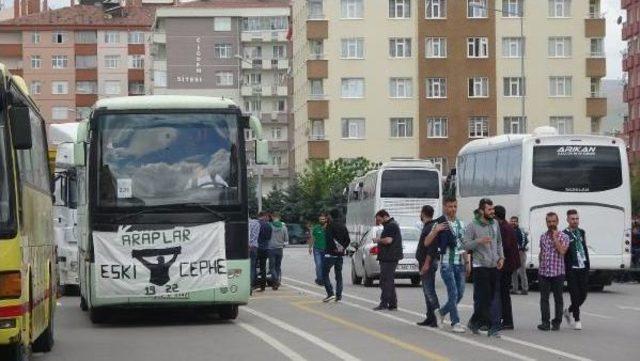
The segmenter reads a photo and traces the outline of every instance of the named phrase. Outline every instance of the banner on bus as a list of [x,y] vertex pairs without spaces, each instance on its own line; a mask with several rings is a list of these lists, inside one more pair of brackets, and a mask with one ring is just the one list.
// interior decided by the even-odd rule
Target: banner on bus
[[227,286],[227,275],[225,245],[225,225],[223,221],[190,227],[176,226],[171,228],[153,229],[148,226],[128,225],[119,226],[117,232],[93,232],[93,239],[95,254],[95,268],[96,292],[98,297],[153,297],[179,294]]

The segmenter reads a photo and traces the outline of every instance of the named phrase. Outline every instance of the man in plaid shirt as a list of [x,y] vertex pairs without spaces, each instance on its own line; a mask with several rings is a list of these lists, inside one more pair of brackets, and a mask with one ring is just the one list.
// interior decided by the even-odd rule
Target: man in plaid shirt
[[[553,212],[549,212],[546,216],[546,220],[548,231],[540,237],[539,272],[540,303],[542,318],[542,324],[538,325],[538,329],[545,331],[552,329],[556,331],[559,330],[562,320],[563,310],[563,288],[565,276],[565,267],[564,256],[569,246],[570,242],[568,236],[562,232],[558,232],[558,227],[559,219],[557,214]],[[549,300],[550,292],[553,292],[555,304],[555,316],[550,325],[550,309]]]

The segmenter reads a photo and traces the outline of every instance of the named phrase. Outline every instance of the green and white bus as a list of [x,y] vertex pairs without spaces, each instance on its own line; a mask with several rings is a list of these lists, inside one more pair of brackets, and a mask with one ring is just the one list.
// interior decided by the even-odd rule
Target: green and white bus
[[[86,165],[84,173],[78,175],[78,215],[81,233],[78,253],[82,310],[88,310],[93,323],[108,322],[113,312],[129,308],[196,307],[219,314],[222,319],[236,319],[239,305],[247,304],[250,291],[250,264],[248,254],[248,218],[245,129],[251,128],[257,137],[261,137],[260,122],[244,115],[233,101],[223,98],[184,96],[140,96],[99,100],[95,105],[89,120],[80,125],[73,155],[75,165]],[[267,155],[266,141],[256,140],[256,163],[263,163]]]

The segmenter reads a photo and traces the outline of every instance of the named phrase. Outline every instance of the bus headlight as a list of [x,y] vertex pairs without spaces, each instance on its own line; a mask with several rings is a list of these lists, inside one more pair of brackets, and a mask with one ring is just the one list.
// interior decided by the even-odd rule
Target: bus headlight
[[4,320],[0,320],[0,329],[6,329],[15,328],[16,326],[16,320],[14,319],[6,319]]
[[0,273],[0,299],[5,298],[19,298],[21,294],[21,274],[18,270],[17,272],[12,272]]

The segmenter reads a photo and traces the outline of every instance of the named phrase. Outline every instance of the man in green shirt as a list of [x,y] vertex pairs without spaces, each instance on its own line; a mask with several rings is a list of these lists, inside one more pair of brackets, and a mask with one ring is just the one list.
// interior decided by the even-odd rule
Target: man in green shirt
[[326,237],[327,215],[326,211],[319,214],[318,223],[312,226],[310,236],[308,240],[309,254],[313,254],[315,265],[316,278],[315,283],[321,286],[324,285],[323,276],[323,263],[326,247]]

